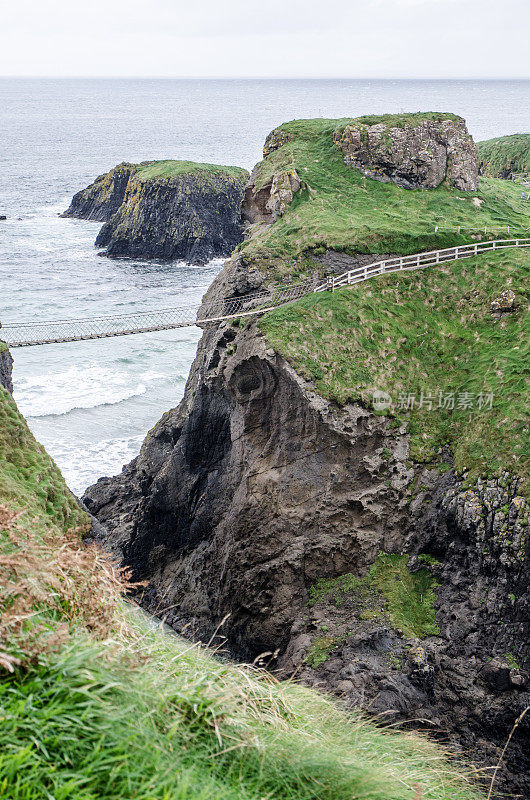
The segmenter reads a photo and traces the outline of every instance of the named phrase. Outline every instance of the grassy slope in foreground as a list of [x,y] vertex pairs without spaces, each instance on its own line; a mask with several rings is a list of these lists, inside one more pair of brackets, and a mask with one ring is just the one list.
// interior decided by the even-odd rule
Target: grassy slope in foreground
[[[395,276],[380,277],[330,294],[312,295],[289,307],[271,312],[258,323],[270,341],[323,396],[338,402],[359,401],[371,407],[373,390],[388,391],[394,402],[391,412],[399,423],[407,422],[411,438],[411,456],[420,461],[430,461],[442,445],[451,445],[457,470],[470,469],[470,477],[480,474],[498,475],[503,468],[519,474],[526,480],[521,490],[529,491],[530,456],[527,409],[530,329],[529,298],[530,250],[509,250]],[[492,408],[442,410],[435,396],[433,410],[414,408],[410,413],[397,407],[398,396],[411,394],[418,398],[425,395],[456,393],[473,393],[475,404],[479,393],[494,393]],[[496,323],[490,313],[490,302],[508,287],[516,293],[518,309]]]
[[[507,225],[520,234],[530,226],[530,204],[520,199],[520,187],[499,180],[483,179],[476,194],[447,188],[407,190],[390,183],[386,184],[366,178],[343,162],[343,154],[333,142],[333,132],[351,121],[314,119],[287,123],[279,129],[295,137],[261,161],[257,174],[257,187],[266,185],[275,173],[295,169],[303,182],[311,187],[297,192],[291,205],[273,225],[238,247],[247,259],[277,280],[311,273],[313,265],[307,257],[313,251],[322,252],[324,248],[350,252],[406,254],[469,242],[472,234],[485,228],[507,237]],[[435,232],[436,225],[450,229]],[[458,225],[465,229],[458,235]]]
[[25,673],[11,675],[0,682],[0,698],[3,720],[0,730],[0,786],[4,796],[25,800],[40,800],[44,796],[60,800],[156,800],[260,800],[265,797],[290,800],[412,800],[416,786],[421,788],[423,800],[478,800],[482,794],[446,762],[439,748],[416,735],[381,730],[355,715],[347,715],[313,691],[290,684],[281,684],[249,668],[230,666],[173,637],[151,630],[133,613],[116,643],[96,646],[83,635],[76,636],[59,654]]
[[69,528],[84,527],[88,524],[88,515],[82,512],[74,498],[66,486],[60,471],[45,450],[34,438],[10,394],[0,386],[0,503],[9,506],[14,512],[23,512],[23,519],[39,527],[52,527],[57,531],[63,533]]
[[[230,665],[173,636],[151,628],[139,612],[125,609],[112,564],[94,547],[80,547],[79,532],[66,532],[69,525],[86,523],[86,517],[76,509],[57,468],[29,432],[11,397],[0,391],[0,485],[0,665],[0,746],[0,797],[21,800],[211,800],[261,800],[266,797],[299,800],[412,800],[418,786],[423,800],[478,800],[482,796],[461,771],[449,765],[439,747],[413,734],[381,730],[357,715],[347,715],[318,693],[290,684],[281,684],[251,668]],[[14,512],[23,509],[26,514],[17,518]]]
[[517,173],[530,171],[530,134],[514,134],[477,143],[483,174],[493,177],[507,177],[513,173]]

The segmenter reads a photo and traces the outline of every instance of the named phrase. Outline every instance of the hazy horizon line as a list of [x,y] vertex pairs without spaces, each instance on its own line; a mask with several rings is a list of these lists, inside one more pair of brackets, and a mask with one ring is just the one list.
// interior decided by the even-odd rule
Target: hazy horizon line
[[4,74],[0,76],[0,80],[24,79],[39,80],[142,80],[228,80],[271,81],[406,81],[530,81],[530,76],[448,76],[444,77],[390,76],[262,76],[213,75],[209,76],[185,75],[82,75],[30,75],[20,74],[14,75]]

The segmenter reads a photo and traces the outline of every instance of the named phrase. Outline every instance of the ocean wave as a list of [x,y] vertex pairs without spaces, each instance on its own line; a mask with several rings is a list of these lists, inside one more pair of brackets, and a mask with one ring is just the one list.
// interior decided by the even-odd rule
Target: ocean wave
[[134,397],[145,394],[152,385],[166,377],[162,374],[151,370],[138,373],[138,370],[126,370],[114,367],[104,366],[94,362],[86,362],[80,365],[73,365],[61,372],[51,374],[38,374],[27,377],[23,376],[16,380],[14,394],[21,411],[27,418],[58,416],[62,416],[78,409],[88,409],[104,406],[114,405]]
[[112,476],[118,474],[124,465],[129,463],[139,452],[145,434],[141,434],[137,436],[109,439],[104,439],[92,444],[84,442],[81,447],[72,447],[57,445],[48,448],[61,470],[69,487],[77,496],[81,496],[87,487],[96,482],[101,476]]

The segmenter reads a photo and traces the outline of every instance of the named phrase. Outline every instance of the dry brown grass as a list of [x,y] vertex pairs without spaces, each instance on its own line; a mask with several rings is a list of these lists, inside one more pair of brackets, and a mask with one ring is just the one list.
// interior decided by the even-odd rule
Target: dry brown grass
[[21,523],[20,518],[23,512],[16,513],[6,505],[0,505],[0,538],[4,538],[4,545],[0,551],[0,667],[12,672],[16,666],[25,666],[39,661],[40,657],[60,648],[68,638],[73,624],[80,623],[98,640],[108,637],[115,621],[116,611],[121,595],[128,586],[129,573],[120,569],[95,545],[83,545],[77,528],[59,536],[55,529],[46,530],[42,536],[37,536]]

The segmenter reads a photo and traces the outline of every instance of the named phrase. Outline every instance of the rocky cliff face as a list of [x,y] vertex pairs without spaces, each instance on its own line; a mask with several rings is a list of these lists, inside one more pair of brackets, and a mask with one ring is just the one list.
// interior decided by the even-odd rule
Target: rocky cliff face
[[74,196],[71,206],[64,215],[104,221],[95,243],[97,247],[106,248],[106,254],[112,257],[153,258],[164,260],[184,260],[190,263],[200,264],[217,257],[227,257],[243,238],[240,211],[244,187],[248,179],[246,170],[180,162],[146,162],[140,165],[122,164],[97,179],[91,186]]
[[346,163],[359,170],[368,177],[384,182],[391,181],[406,189],[425,188],[434,188],[442,184],[466,191],[475,191],[478,187],[478,158],[477,149],[467,130],[464,119],[456,117],[445,118],[444,114],[432,119],[421,115],[406,115],[403,121],[377,121],[374,125],[360,117],[334,133],[335,144],[342,150]]
[[0,340],[0,385],[4,387],[8,392],[12,393],[13,389],[12,378],[12,368],[13,360],[9,350],[7,349],[2,349],[3,344]]
[[273,223],[284,213],[287,206],[292,202],[294,195],[303,186],[296,169],[284,170],[274,174],[265,184],[257,183],[257,168],[252,173],[245,189],[242,211],[242,219],[249,224],[262,223]]
[[118,211],[123,201],[130,176],[135,169],[137,165],[124,162],[106,173],[97,177],[91,185],[75,194],[69,207],[61,216],[104,222],[108,221],[112,215]]
[[[232,655],[251,660],[261,655],[284,675],[297,674],[306,682],[332,690],[350,704],[359,704],[397,720],[417,719],[486,763],[494,763],[517,715],[530,701],[525,661],[528,656],[528,508],[515,482],[505,479],[468,490],[454,473],[410,463],[407,433],[357,404],[339,407],[321,398],[267,343],[255,322],[244,327],[228,324],[205,330],[181,405],[164,416],[145,441],[140,454],[117,478],[102,479],[84,495],[86,505],[108,529],[106,545],[134,570],[134,578],[149,581],[141,604],[187,635],[207,641],[226,617],[221,632]],[[417,636],[390,615],[383,593],[364,582],[381,553],[404,554],[403,575],[409,580],[426,567],[437,584],[433,602],[436,626]],[[239,259],[232,259],[211,288],[205,301],[251,290]],[[513,741],[504,775],[509,785],[527,793],[528,757],[519,734]],[[347,576],[349,589],[338,597],[333,582]]]

